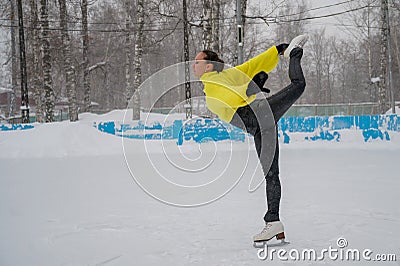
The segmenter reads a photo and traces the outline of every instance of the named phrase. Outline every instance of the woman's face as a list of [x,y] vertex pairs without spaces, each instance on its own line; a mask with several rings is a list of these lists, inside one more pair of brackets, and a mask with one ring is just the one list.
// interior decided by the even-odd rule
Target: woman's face
[[192,67],[193,69],[195,77],[201,77],[205,72],[209,72],[213,70],[213,65],[211,64],[207,64],[207,62],[204,58],[207,56],[202,52],[201,52],[196,55],[193,65],[192,63]]

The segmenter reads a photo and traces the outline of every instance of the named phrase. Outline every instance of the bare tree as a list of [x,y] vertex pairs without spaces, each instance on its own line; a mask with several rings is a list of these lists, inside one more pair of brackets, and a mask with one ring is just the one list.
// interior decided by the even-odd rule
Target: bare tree
[[324,65],[326,76],[326,103],[331,103],[333,102],[332,95],[335,87],[336,79],[336,73],[337,69],[336,64],[336,59],[334,53],[334,46],[336,42],[337,42],[335,36],[328,38],[326,48],[324,59]]
[[136,11],[137,21],[136,23],[137,27],[135,31],[135,44],[134,67],[134,77],[133,108],[133,120],[140,119],[140,87],[142,80],[142,71],[141,67],[142,65],[143,45],[144,31],[143,33],[144,25],[144,0],[137,0],[136,7]]
[[220,52],[220,40],[219,36],[220,32],[220,7],[221,5],[220,0],[213,0],[212,12],[213,16],[212,25],[212,46],[211,48],[218,53]]
[[131,54],[132,46],[132,41],[131,34],[132,28],[131,7],[130,5],[131,1],[125,1],[126,16],[125,21],[125,29],[126,33],[125,42],[125,53],[126,57],[125,64],[125,78],[126,86],[125,90],[126,98],[126,105],[127,107],[132,96],[131,72],[132,62],[132,52]]
[[[395,54],[397,65],[398,75],[397,84],[400,84],[400,43],[399,45],[400,40],[400,36],[398,27],[392,27],[391,31],[393,34],[393,39]],[[398,85],[397,87],[397,91],[395,95],[399,95],[400,93],[400,89]],[[393,87],[396,88],[396,86]]]
[[143,30],[144,26],[144,0],[137,0],[136,5],[137,28],[135,31],[135,47],[134,70],[135,72],[133,82],[133,111],[132,109],[133,114],[132,118],[135,120],[140,118],[140,85],[142,82],[142,66],[143,46],[143,42],[144,34]]
[[69,112],[69,118],[71,122],[78,121],[78,111],[76,101],[75,73],[71,58],[71,50],[70,48],[71,44],[71,40],[68,31],[68,25],[67,21],[68,15],[67,11],[66,0],[59,0],[60,22],[60,26],[62,33],[61,35],[62,43],[64,69],[64,73],[66,82],[66,89],[68,98]]
[[310,45],[311,45],[311,49],[310,50],[314,64],[313,64],[315,76],[315,90],[317,93],[319,102],[322,103],[322,101],[323,97],[321,95],[323,86],[322,84],[322,80],[324,75],[323,70],[323,63],[322,63],[325,46],[324,48],[324,40],[325,30],[321,30],[323,31],[317,31],[312,34]]
[[381,0],[381,41],[380,48],[381,46],[380,69],[380,75],[378,99],[378,105],[379,113],[385,113],[388,107],[387,100],[387,55],[388,49],[387,51],[388,29],[387,19],[388,0]]
[[83,59],[82,63],[83,73],[83,83],[84,99],[83,112],[89,112],[91,108],[91,95],[90,82],[89,59],[89,43],[88,20],[88,0],[82,0],[81,6],[82,20],[82,34],[81,32],[82,40],[82,55]]
[[211,49],[212,43],[212,0],[203,0],[203,15],[202,19],[203,31],[203,49]]
[[[125,0],[113,1],[96,1],[92,6],[83,0],[66,2],[68,15],[66,20],[70,43],[71,62],[66,64],[78,67],[75,86],[83,86],[77,93],[84,103],[82,111],[90,110],[91,101],[99,103],[99,111],[106,111],[116,108],[123,108],[139,86],[142,80],[162,68],[183,60],[184,42],[178,41],[182,36],[182,3],[171,0],[146,0],[146,9],[141,20],[140,5]],[[349,102],[377,100],[377,89],[367,83],[372,77],[376,77],[380,73],[379,28],[379,10],[373,7],[381,0],[368,0],[352,1],[353,9],[360,7],[357,12],[352,11],[351,24],[346,28],[354,38],[330,40],[329,34],[306,26],[309,19],[308,8],[304,0],[297,3],[273,0],[262,6],[250,1],[241,0],[246,30],[244,53],[244,61],[271,46],[289,41],[295,36],[302,33],[317,34],[316,38],[311,38],[307,44],[303,61],[304,70],[307,80],[307,91],[299,101],[301,103]],[[235,1],[221,0],[192,0],[188,6],[187,12],[188,40],[191,59],[203,46],[203,33],[209,30],[208,49],[219,51],[226,63],[232,65],[236,63],[237,38],[237,29],[235,19]],[[42,83],[42,71],[49,71],[41,68],[46,63],[42,61],[44,53],[38,54],[42,47],[35,45],[34,32],[42,19],[35,19],[35,4],[41,4],[40,0],[29,0],[25,9],[30,11],[26,24],[27,40],[27,66],[30,92],[34,92],[37,105],[36,117],[46,113],[40,111],[40,99],[44,100],[44,90],[41,83],[35,90],[35,79]],[[61,90],[66,79],[63,53],[56,53],[56,47],[64,47],[63,43],[65,29],[56,26],[47,33],[51,43],[50,56],[45,59],[52,64],[54,94]],[[287,60],[282,58],[274,75],[270,76],[267,86],[275,92],[288,84],[287,69]],[[394,84],[399,81],[399,32],[395,25],[392,29]],[[171,107],[177,102],[185,100],[183,88],[172,91],[158,102],[158,107]],[[49,15],[58,23],[59,6],[49,5]],[[399,11],[396,2],[391,6],[391,18],[396,26]],[[193,86],[193,95],[202,95],[202,90]],[[208,4],[205,16],[201,11],[204,3]],[[0,0],[3,5],[10,6],[10,0]],[[91,16],[79,15],[84,8]],[[323,49],[313,48],[316,40]],[[148,106],[147,96],[139,99]],[[84,57],[83,46],[89,49]],[[141,104],[136,102],[135,107],[137,112]],[[87,23],[87,33],[84,32],[85,19]],[[11,70],[11,55],[8,65]],[[38,37],[38,44],[44,45]],[[147,95],[155,92],[143,92]]]
[[30,87],[33,91],[34,98],[36,105],[36,110],[35,114],[37,122],[43,123],[45,121],[43,115],[43,89],[41,85],[40,86],[41,81],[40,77],[42,76],[39,62],[41,49],[40,48],[39,22],[37,2],[36,0],[29,0],[31,20],[32,21],[31,28],[30,32],[32,41],[31,45],[32,63],[31,70],[32,72],[30,76]]
[[203,35],[203,49],[212,50],[219,53],[220,49],[219,37],[220,29],[220,7],[221,5],[220,0],[203,0],[203,13],[202,17]]
[[316,99],[320,103],[332,103],[332,92],[334,88],[335,82],[336,62],[337,58],[335,57],[334,48],[336,41],[335,37],[326,38],[325,32],[325,28],[321,30],[317,30],[312,33],[308,47],[307,51],[311,56],[312,64],[307,68],[311,70],[308,79],[311,80],[308,90],[313,90],[314,95],[317,95]]
[[[304,0],[299,2],[297,6],[293,6],[293,5],[287,2],[281,2],[276,6],[275,6],[271,12],[277,12],[276,16],[277,20],[275,42],[274,44],[277,44],[286,42],[288,43],[294,37],[298,35],[306,32],[306,22],[302,19],[307,16],[308,6]],[[282,61],[277,67],[277,88],[282,88],[288,84],[287,67],[286,61],[282,60]],[[310,86],[307,86],[307,90],[309,91]],[[308,60],[307,58],[304,59]]]
[[45,94],[44,98],[45,102],[45,122],[54,122],[54,112],[55,98],[53,88],[53,81],[51,73],[52,69],[52,60],[50,52],[49,28],[48,11],[48,4],[47,0],[40,0],[41,6],[40,12],[41,24],[41,40],[42,44],[41,46],[42,58],[43,80],[43,85]]
[[[367,66],[368,75],[363,75],[365,78],[362,83],[369,83],[376,76],[379,71],[377,67],[374,67],[373,60],[373,48],[378,44],[374,42],[374,28],[378,27],[378,21],[379,15],[374,11],[374,7],[378,4],[379,0],[364,0],[360,1],[354,1],[349,3],[349,7],[352,9],[356,9],[360,8],[360,10],[356,12],[348,13],[343,23],[344,28],[349,34],[352,37],[358,41],[360,49],[365,50],[365,54],[367,54],[367,57],[360,58],[360,60],[364,61],[365,66]],[[369,97],[372,102],[375,98],[375,90],[374,86],[370,86],[370,93]],[[347,21],[349,25],[346,25]]]
[[346,82],[348,75],[350,66],[347,63],[348,57],[345,51],[349,48],[348,47],[345,43],[341,42],[342,43],[337,43],[333,44],[334,54],[335,52],[335,57],[338,62],[337,80],[338,78],[336,93],[337,91],[337,96],[335,102],[342,103],[344,103],[347,96]]

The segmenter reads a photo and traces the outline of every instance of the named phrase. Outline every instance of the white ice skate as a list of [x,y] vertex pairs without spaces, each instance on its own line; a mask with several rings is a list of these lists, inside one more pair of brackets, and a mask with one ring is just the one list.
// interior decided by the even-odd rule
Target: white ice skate
[[291,51],[295,48],[298,47],[302,48],[304,46],[308,39],[308,35],[302,34],[304,35],[299,35],[293,39],[292,40],[287,48],[284,52],[284,57],[289,59]]
[[285,237],[283,224],[279,221],[274,221],[276,222],[268,222],[260,233],[255,235],[253,238],[254,243],[254,247],[258,248],[263,247],[267,244],[268,241],[275,237],[276,237],[277,240],[281,240],[280,242],[272,244],[270,244],[274,246],[279,245],[284,245],[290,243],[285,241]]

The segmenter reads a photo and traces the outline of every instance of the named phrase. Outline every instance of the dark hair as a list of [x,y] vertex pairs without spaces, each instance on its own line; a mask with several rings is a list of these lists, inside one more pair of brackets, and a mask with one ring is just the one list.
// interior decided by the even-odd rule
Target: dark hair
[[220,72],[224,69],[224,62],[223,60],[219,58],[218,54],[210,50],[203,50],[202,53],[204,53],[206,55],[204,59],[205,60],[209,63],[213,65],[213,70]]

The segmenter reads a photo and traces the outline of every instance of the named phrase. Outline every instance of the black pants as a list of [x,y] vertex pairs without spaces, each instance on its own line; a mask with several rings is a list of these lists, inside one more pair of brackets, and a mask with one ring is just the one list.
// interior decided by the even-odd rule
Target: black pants
[[[249,105],[239,108],[236,112],[231,122],[235,126],[242,128],[252,135],[253,135],[257,153],[265,175],[266,183],[266,192],[268,209],[264,217],[265,222],[279,221],[279,210],[281,195],[281,186],[279,176],[279,144],[277,140],[277,130],[276,123],[303,93],[306,85],[305,80],[301,66],[301,60],[303,53],[302,48],[294,48],[290,54],[289,73],[291,84],[272,96],[266,99],[272,112],[273,118],[266,118],[262,115],[257,115],[261,110],[265,112],[264,108],[268,108],[265,103],[265,99],[254,101]],[[267,143],[274,143],[270,141],[261,141],[270,136],[276,137],[275,148],[271,166],[269,167],[270,160],[267,162],[261,155],[264,149],[273,149]],[[263,120],[270,120],[274,126],[264,125],[264,133],[262,129]]]

